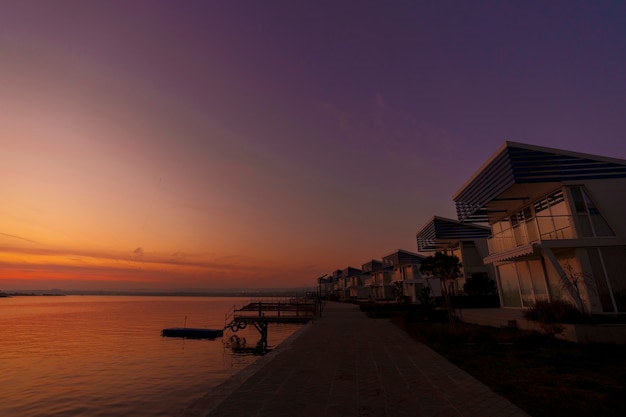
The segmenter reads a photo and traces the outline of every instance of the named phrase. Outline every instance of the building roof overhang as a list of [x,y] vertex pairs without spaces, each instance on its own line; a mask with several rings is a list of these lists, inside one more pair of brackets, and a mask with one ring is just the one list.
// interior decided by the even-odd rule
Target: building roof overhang
[[459,221],[437,216],[433,216],[416,234],[417,244],[419,252],[432,252],[444,249],[457,243],[462,240],[469,240],[482,238],[486,238],[491,235],[491,231],[489,227],[470,223],[461,223]]

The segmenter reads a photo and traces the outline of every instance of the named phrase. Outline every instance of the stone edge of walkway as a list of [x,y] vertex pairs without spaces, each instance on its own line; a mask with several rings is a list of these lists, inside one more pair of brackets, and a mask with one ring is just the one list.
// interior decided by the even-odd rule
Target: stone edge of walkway
[[246,382],[249,378],[253,376],[282,352],[291,348],[292,343],[305,332],[310,329],[316,319],[313,319],[289,336],[267,354],[260,357],[255,361],[239,371],[220,384],[213,388],[206,394],[193,402],[177,416],[182,417],[204,417],[208,415],[227,398]]

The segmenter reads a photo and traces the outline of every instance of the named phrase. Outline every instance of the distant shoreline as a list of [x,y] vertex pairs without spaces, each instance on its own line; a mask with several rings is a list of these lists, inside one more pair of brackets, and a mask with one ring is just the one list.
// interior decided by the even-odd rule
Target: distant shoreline
[[170,291],[164,292],[142,291],[84,291],[58,290],[33,290],[8,292],[0,293],[0,296],[5,298],[17,296],[60,296],[75,295],[86,296],[90,295],[105,296],[156,296],[179,297],[283,297],[304,296],[312,292],[305,289],[296,289],[282,290],[278,289],[258,290],[232,290],[196,292],[192,291]]

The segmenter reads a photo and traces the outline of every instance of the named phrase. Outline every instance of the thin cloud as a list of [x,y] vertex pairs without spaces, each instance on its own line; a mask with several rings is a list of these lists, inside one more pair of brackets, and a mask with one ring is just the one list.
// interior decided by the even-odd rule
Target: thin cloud
[[32,243],[39,243],[35,241],[27,238],[10,234],[0,232],[0,235],[12,238],[21,240]]
[[[124,269],[119,265],[121,261],[136,261],[140,258],[146,267],[152,266],[156,268],[160,265],[165,267],[172,266],[209,271],[220,271],[231,270],[237,273],[245,274],[272,270],[274,267],[267,265],[263,265],[252,259],[234,255],[229,255],[211,259],[207,254],[176,252],[171,254],[146,253],[142,247],[135,248],[130,254],[126,253],[102,252],[68,249],[38,248],[17,248],[5,245],[0,247],[0,252],[10,253],[20,255],[30,255],[52,257],[63,257],[67,260],[80,259],[85,262],[89,259],[96,261],[113,261],[108,268],[102,264],[98,268],[113,270]],[[249,263],[243,265],[237,262],[228,262],[231,260],[240,262],[245,260]],[[0,264],[8,266],[9,262],[0,260]],[[47,261],[41,264],[48,264]]]

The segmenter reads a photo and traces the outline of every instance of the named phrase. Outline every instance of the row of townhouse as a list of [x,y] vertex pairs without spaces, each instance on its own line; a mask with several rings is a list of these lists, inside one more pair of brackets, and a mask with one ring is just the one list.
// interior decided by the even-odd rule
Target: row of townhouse
[[438,280],[422,276],[419,271],[421,263],[425,256],[405,250],[400,249],[378,260],[374,259],[362,264],[361,268],[348,267],[342,270],[336,270],[327,278],[320,278],[320,289],[323,296],[343,300],[374,300],[379,301],[394,300],[400,295],[410,298],[411,302],[419,302],[424,288],[428,288],[435,295],[439,295],[441,290]]
[[483,258],[487,256],[487,238],[491,233],[489,227],[475,224],[463,223],[450,219],[434,216],[417,232],[417,246],[419,254],[404,250],[398,250],[378,260],[372,260],[362,265],[361,269],[350,267],[340,270],[335,270],[330,277],[320,279],[320,289],[323,296],[343,300],[366,300],[383,301],[396,300],[398,294],[409,298],[412,303],[420,303],[425,296],[439,297],[441,293],[441,283],[438,278],[421,274],[420,269],[422,261],[426,256],[420,253],[430,255],[438,251],[458,257],[462,265],[460,275],[454,283],[453,291],[457,294],[462,293],[465,280],[475,274],[485,274],[493,280],[495,275],[493,266],[483,263]]
[[381,301],[396,300],[398,294],[408,298],[413,303],[419,303],[427,296],[439,297],[441,293],[441,283],[438,278],[421,274],[420,269],[422,261],[427,257],[421,253],[430,255],[438,251],[458,257],[462,265],[460,275],[454,284],[453,291],[458,294],[462,293],[466,279],[480,273],[494,279],[494,267],[483,263],[483,258],[487,256],[487,238],[491,233],[489,227],[461,222],[436,216],[428,221],[417,233],[418,254],[405,250],[398,250],[378,260],[372,260],[362,265],[361,269],[350,267],[340,270],[335,270],[330,277],[320,280],[320,288],[322,295],[340,300],[368,300]]
[[462,264],[462,273],[456,284],[460,290],[466,279],[476,274],[486,274],[496,282],[501,306],[505,308],[525,308],[533,306],[537,301],[566,300],[589,313],[626,313],[626,161],[617,159],[506,141],[453,196],[457,211],[457,220],[434,216],[416,233],[418,254],[402,250],[362,265],[361,269],[351,268],[336,271],[319,285],[322,291],[339,299],[365,299],[386,300],[394,298],[394,288],[400,281],[404,295],[418,303],[422,289],[428,286],[437,296],[441,285],[431,277],[423,277],[419,271],[423,253],[430,254],[438,251],[457,256]]
[[[378,260],[372,260],[362,265],[360,269],[352,267],[334,271],[329,278],[320,278],[320,289],[323,296],[343,300],[366,300],[383,301],[396,300],[398,296],[407,297],[413,303],[420,303],[425,296],[439,297],[441,293],[441,284],[438,278],[421,274],[420,269],[422,261],[427,256],[405,250],[398,250]],[[438,250],[457,256],[462,262],[461,274],[456,283],[455,291],[461,294],[466,276],[470,277],[476,273],[484,273],[491,277],[494,269],[483,264],[481,256],[486,250],[485,228],[473,225],[460,225],[453,220],[435,217],[424,227],[429,230],[433,228],[441,236],[442,231],[450,230],[450,226],[455,226],[456,230],[468,229],[461,238],[450,239],[446,237],[436,245],[425,247],[423,239],[418,239],[418,247],[424,252],[431,252]]]

